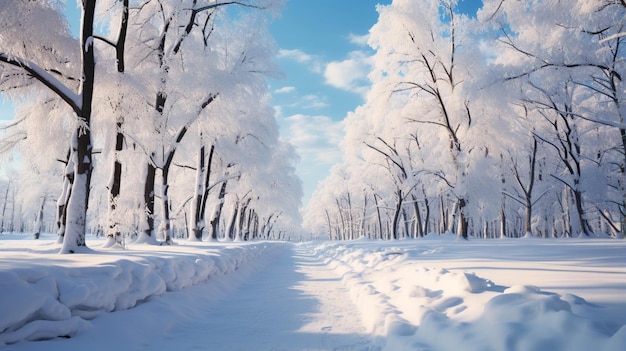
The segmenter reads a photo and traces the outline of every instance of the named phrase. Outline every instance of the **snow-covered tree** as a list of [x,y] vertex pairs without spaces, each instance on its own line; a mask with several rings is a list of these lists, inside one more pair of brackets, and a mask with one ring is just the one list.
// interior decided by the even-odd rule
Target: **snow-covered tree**
[[[422,233],[455,231],[459,236],[492,237],[532,235],[555,236],[593,233],[601,220],[615,234],[624,227],[615,221],[624,215],[624,91],[622,81],[624,66],[623,40],[625,7],[618,1],[603,2],[542,0],[521,2],[485,1],[476,15],[459,13],[457,1],[422,1],[395,0],[390,5],[378,7],[379,21],[371,28],[369,44],[376,50],[367,102],[347,116],[343,161],[319,187],[306,214],[305,223],[312,230],[333,238],[352,238],[345,233],[360,215],[371,224],[363,227],[376,237],[418,236]],[[370,194],[367,198],[361,195],[367,188]]]
[[[78,43],[68,35],[68,27],[60,12],[59,3],[55,1],[32,2],[32,1],[11,0],[4,4],[0,13],[2,31],[0,61],[4,70],[3,76],[11,75],[18,86],[27,85],[32,78],[60,97],[73,111],[76,117],[74,131],[69,141],[70,157],[68,164],[73,173],[72,188],[67,207],[67,225],[62,252],[73,253],[85,246],[86,220],[92,170],[92,147],[91,130],[92,108],[95,80],[94,27],[96,0],[83,0],[83,11],[81,19],[81,33]],[[12,80],[5,80],[2,85],[6,87]]]
[[[35,2],[12,0],[0,12],[3,33],[0,39],[0,89],[14,100],[25,97],[18,105],[34,106],[42,112],[15,120],[3,136],[2,151],[41,153],[36,159],[65,166],[63,190],[58,202],[59,232],[65,235],[63,252],[74,252],[84,246],[84,235],[89,226],[106,229],[111,244],[121,244],[125,233],[143,233],[139,240],[156,242],[155,224],[160,223],[166,243],[174,236],[174,224],[183,226],[188,195],[192,192],[186,166],[195,163],[190,156],[208,145],[216,155],[206,175],[195,221],[212,210],[211,200],[225,201],[231,209],[230,199],[239,199],[236,216],[239,234],[244,239],[269,235],[274,228],[283,233],[297,227],[300,188],[291,168],[295,159],[289,146],[279,142],[277,128],[267,97],[266,76],[274,70],[271,63],[274,47],[267,30],[268,20],[281,3],[273,0],[225,1],[221,2],[193,0],[180,2],[115,0],[84,1],[81,40],[72,39],[62,14],[63,5],[56,1]],[[62,146],[36,148],[41,143],[65,138],[73,142]],[[97,144],[98,169],[92,178],[93,144]],[[285,204],[273,196],[278,183],[283,187]],[[97,34],[92,31],[97,22],[104,31]],[[87,223],[87,200],[93,201]],[[162,211],[158,216],[153,209],[160,203]],[[196,223],[193,229],[201,236],[202,231]],[[54,123],[52,128],[40,128],[45,123]],[[35,141],[20,144],[26,137]],[[107,206],[108,216],[102,215]]]
[[[621,78],[624,73],[623,49],[624,7],[619,2],[598,2],[576,1],[572,3],[564,3],[556,1],[533,1],[521,3],[504,3],[488,1],[481,13],[485,21],[498,27],[501,34],[498,40],[503,48],[496,60],[507,80],[522,80],[527,87],[524,99],[540,112],[540,121],[536,125],[546,122],[552,131],[553,138],[548,137],[537,129],[537,134],[560,158],[564,172],[556,170],[552,176],[563,184],[572,194],[575,214],[569,226],[574,226],[574,233],[590,234],[588,214],[597,210],[583,204],[585,197],[593,193],[585,186],[591,183],[604,184],[603,188],[615,188],[606,197],[612,199],[601,206],[617,206],[623,214],[623,204],[624,188],[616,178],[624,178],[624,127],[623,106],[625,96]],[[599,166],[607,171],[603,179],[591,176]],[[595,139],[586,137],[600,132],[604,139],[598,146]],[[568,205],[564,207],[566,213],[570,210]]]

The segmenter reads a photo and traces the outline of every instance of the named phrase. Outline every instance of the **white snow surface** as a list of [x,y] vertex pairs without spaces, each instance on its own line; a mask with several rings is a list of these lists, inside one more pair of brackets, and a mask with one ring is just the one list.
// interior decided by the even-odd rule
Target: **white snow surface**
[[626,350],[626,241],[605,239],[549,239],[458,240],[453,236],[432,236],[418,240],[309,243],[254,242],[250,243],[180,242],[173,246],[131,244],[125,249],[104,249],[104,241],[88,238],[93,252],[68,255],[58,254],[60,246],[52,236],[35,241],[13,234],[0,236],[0,348],[8,350],[418,350],[569,350]]

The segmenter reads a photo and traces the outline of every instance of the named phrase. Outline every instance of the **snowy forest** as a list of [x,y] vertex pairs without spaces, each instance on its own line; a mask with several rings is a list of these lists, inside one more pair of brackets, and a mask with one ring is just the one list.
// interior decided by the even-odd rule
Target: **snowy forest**
[[113,245],[123,245],[126,236],[133,235],[139,242],[170,243],[174,237],[247,239],[264,238],[281,239],[299,225],[300,183],[294,173],[295,152],[292,146],[280,140],[266,85],[266,77],[277,71],[271,62],[275,49],[266,27],[280,4],[269,0],[224,2],[206,1],[83,1],[80,38],[72,37],[63,14],[63,1],[12,1],[4,2],[0,12],[1,24],[0,49],[0,88],[5,95],[19,102],[15,119],[3,127],[1,150],[5,159],[18,159],[19,170],[2,183],[2,231],[57,232],[65,252],[74,252],[85,245],[85,233],[102,234]]
[[[626,0],[388,0],[376,6],[369,0],[80,0],[0,0],[0,350],[184,350],[539,351],[626,351],[626,85]],[[312,96],[298,84],[272,85],[291,67],[305,72],[303,83],[330,88],[307,102],[324,102],[326,92],[336,93],[333,107],[350,94],[359,96],[335,118],[312,114],[295,100]],[[321,57],[315,46],[290,46],[279,40],[283,31],[300,43],[312,38],[331,48],[325,30],[341,28],[331,18],[356,31],[339,41],[347,56]],[[313,159],[308,166],[324,176],[313,193],[302,165],[315,150],[326,156],[327,148],[305,148],[320,141],[334,146],[330,172]],[[357,71],[359,82],[342,91],[326,78],[331,65],[345,84]],[[348,19],[340,14],[367,3],[372,8]],[[293,17],[276,31],[282,13]],[[370,28],[366,37],[354,28]],[[15,112],[5,117],[6,104]]]
[[318,189],[305,216],[305,224],[332,239],[352,239],[362,237],[389,239],[420,237],[430,233],[456,233],[461,237],[561,237],[605,235],[622,237],[625,216],[626,114],[624,27],[626,19],[626,3],[617,0],[535,1],[485,0],[475,17],[460,13],[456,0],[428,1],[395,0],[391,5],[378,7],[379,20],[370,30],[369,44],[375,51],[370,79],[372,84],[365,103],[347,116],[342,163],[334,167],[331,174]]
[[373,48],[371,86],[364,103],[346,117],[342,161],[320,185],[300,215],[302,191],[295,169],[298,157],[293,146],[280,137],[266,78],[279,73],[273,62],[277,50],[267,26],[281,11],[281,0],[214,1],[210,0],[83,0],[80,37],[71,36],[62,1],[5,0],[0,11],[0,92],[17,106],[15,118],[0,126],[1,162],[15,165],[0,178],[0,232],[56,232],[66,254],[85,247],[85,233],[107,237],[107,246],[122,245],[130,237],[139,242],[171,243],[173,239],[216,240],[290,239],[302,233],[339,240],[364,237],[385,239],[416,238],[431,233],[456,233],[461,237],[562,237],[604,235],[621,238],[626,216],[626,104],[624,48],[626,5],[622,0],[528,1],[485,0],[475,16],[459,12],[457,0],[397,1],[377,8],[380,17],[370,30],[368,44]]

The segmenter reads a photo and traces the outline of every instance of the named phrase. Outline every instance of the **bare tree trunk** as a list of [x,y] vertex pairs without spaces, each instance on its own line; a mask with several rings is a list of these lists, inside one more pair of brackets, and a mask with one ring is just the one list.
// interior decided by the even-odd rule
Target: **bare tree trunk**
[[444,205],[444,201],[443,196],[440,196],[440,225],[439,234],[443,234],[447,232],[448,230],[448,220],[446,208]]
[[362,214],[360,228],[359,236],[360,238],[365,236],[365,220],[367,207],[368,201],[367,193],[364,193],[364,197]]
[[209,152],[208,162],[205,161],[205,147],[202,146],[198,154],[198,161],[196,179],[196,190],[194,202],[192,202],[192,208],[193,222],[192,235],[189,239],[196,240],[201,240],[205,227],[206,206],[208,199],[209,192],[211,188],[210,182],[211,166],[215,147],[213,144]]
[[585,212],[584,212],[582,195],[581,191],[577,189],[578,190],[573,190],[574,200],[577,212],[577,220],[581,230],[580,234],[582,234],[586,236],[590,236],[593,232],[590,226],[588,221],[585,217]]
[[3,204],[2,217],[0,220],[0,233],[3,233],[5,230],[5,218],[6,210],[8,202],[8,198],[9,190],[11,185],[11,181],[9,181],[6,188],[4,200]]
[[211,227],[210,240],[217,240],[219,229],[219,223],[221,219],[221,216],[224,204],[224,200],[226,192],[227,181],[223,181],[218,197],[218,201],[216,205],[213,217],[211,221]]
[[348,235],[349,233],[349,240],[351,240],[355,239],[354,232],[354,225],[353,212],[352,208],[350,192],[348,192],[347,195],[348,212],[349,230]]
[[45,204],[47,197],[45,194],[42,198],[42,200],[41,205],[36,218],[35,226],[34,239],[39,239],[41,233],[43,228],[43,220]]
[[400,215],[402,207],[402,192],[399,188],[396,191],[396,205],[394,213],[393,221],[392,234],[393,239],[395,240],[399,238],[398,234],[399,220]]
[[401,211],[403,223],[404,225],[404,230],[402,234],[402,238],[410,237],[411,235],[410,231],[410,227],[408,218],[406,208],[403,207]]
[[483,239],[488,239],[489,237],[489,226],[488,221],[484,220],[481,219],[483,227],[482,229],[483,235]]
[[255,214],[254,210],[250,208],[248,210],[246,215],[247,219],[244,224],[243,235],[243,240],[245,241],[249,241],[253,239],[252,236],[252,228],[251,230],[253,223]]
[[337,207],[341,222],[341,234],[339,238],[339,240],[345,240],[346,232],[346,226],[344,217],[343,212],[340,205],[339,200],[338,198],[335,198]]
[[203,144],[198,153],[198,161],[196,171],[196,177],[194,198],[192,201],[192,207],[191,211],[192,215],[192,231],[189,237],[190,240],[201,240],[204,227],[201,219],[202,201],[204,191],[203,190],[203,181],[205,169],[205,148]]
[[570,211],[570,206],[569,193],[570,189],[566,186],[564,186],[563,191],[563,200],[562,200],[564,212],[563,214],[564,218],[564,222],[563,224],[564,230],[564,234],[570,237],[572,236],[571,218]]
[[154,220],[155,198],[155,190],[156,167],[149,161],[146,166],[146,172],[144,182],[143,206],[144,216],[144,224],[142,230],[142,237],[137,240],[140,242],[146,242],[154,244],[156,243]]
[[[622,192],[622,203],[619,207],[620,215],[620,230],[622,238],[626,235],[626,128],[620,128],[620,133],[621,137],[624,156],[623,164],[621,165],[620,170],[621,176],[618,183],[620,184],[620,189]],[[622,0],[622,4],[626,7],[626,0]]]
[[73,253],[86,245],[85,241],[87,214],[91,183],[92,165],[91,119],[95,77],[95,60],[93,44],[93,25],[95,17],[96,0],[84,0],[80,41],[81,41],[82,72],[83,78],[80,91],[82,100],[78,117],[81,123],[77,127],[71,140],[74,158],[74,181],[68,203],[66,232],[63,242],[62,253]]
[[[424,198],[425,213],[424,220],[423,234],[426,235],[430,234],[430,229],[429,225],[430,221],[430,204],[428,198],[425,196]],[[424,190],[424,195],[427,195],[425,193],[425,192]]]
[[325,210],[326,217],[327,219],[329,234],[329,240],[333,240],[332,235],[332,227],[328,210]]
[[[119,155],[123,149],[124,137],[122,129],[124,118],[120,110],[116,123],[116,140],[114,156],[114,167],[111,181],[109,187],[109,207],[107,237],[107,245],[123,245],[122,240],[122,236],[120,230],[116,212],[118,199],[120,195],[122,172],[122,166]],[[124,55],[126,38],[128,25],[129,11],[129,0],[123,0],[123,9],[117,43],[115,44],[117,68],[118,73],[123,74],[125,70],[125,59]],[[120,102],[122,97],[118,95]]]
[[238,212],[237,217],[235,224],[235,241],[246,240],[243,234],[244,230],[244,225],[246,220],[246,216],[248,211],[248,207],[251,201],[251,198],[248,198],[245,202],[241,204]]
[[414,233],[415,237],[423,237],[424,235],[422,231],[423,225],[419,206],[416,195],[412,195],[412,198],[415,216],[415,222]]
[[169,167],[164,167],[161,172],[162,178],[162,222],[164,241],[165,244],[170,245],[172,244],[171,223],[170,212],[169,189]]
[[376,194],[374,194],[375,205],[376,207],[378,224],[379,234],[379,239],[383,239],[384,232],[383,231],[382,219],[380,211],[379,203]]
[[210,181],[210,177],[212,172],[212,162],[215,149],[215,145],[213,144],[210,149],[208,158],[205,169],[205,174],[204,191],[202,195],[202,200],[199,215],[200,222],[203,226],[202,230],[203,230],[206,222],[205,220],[206,216],[206,205],[208,201],[209,193],[211,189]]
[[504,202],[503,202],[500,208],[500,238],[505,238],[507,235],[506,214],[505,213],[505,206]]
[[[446,232],[450,233],[454,233],[455,231],[455,225],[457,229],[458,227],[458,217],[459,201],[454,201],[453,205],[451,210],[446,210],[447,216],[446,220],[447,224]],[[456,233],[458,234],[458,230]]]
[[120,195],[122,172],[122,165],[119,158],[119,153],[122,151],[123,147],[124,136],[122,132],[122,117],[118,117],[116,124],[116,140],[114,156],[114,165],[112,177],[109,186],[109,209],[108,218],[107,241],[107,246],[111,246],[116,244],[122,246],[122,236],[120,230],[116,212],[118,199]]
[[464,239],[468,239],[468,223],[464,212],[466,204],[466,203],[465,199],[461,198],[463,199],[459,199],[458,206],[458,223],[457,228],[458,232],[458,236]]
[[235,238],[235,233],[236,229],[235,229],[237,217],[239,216],[240,207],[238,201],[234,206],[231,218],[228,225],[226,229],[226,238],[229,240],[234,240]]

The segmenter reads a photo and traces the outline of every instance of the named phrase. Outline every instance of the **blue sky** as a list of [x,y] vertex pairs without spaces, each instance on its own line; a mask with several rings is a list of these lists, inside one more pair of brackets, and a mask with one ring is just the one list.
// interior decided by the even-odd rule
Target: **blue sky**
[[[288,0],[281,17],[273,23],[270,29],[280,49],[277,61],[286,78],[270,81],[274,104],[277,111],[277,119],[281,127],[281,134],[295,145],[301,158],[298,168],[298,174],[302,180],[305,196],[303,200],[305,206],[319,181],[327,176],[332,165],[340,161],[341,155],[339,145],[343,137],[343,118],[351,111],[364,102],[364,95],[368,88],[369,57],[374,53],[366,44],[368,31],[377,22],[376,4],[390,4],[392,0]],[[460,0],[460,11],[473,14],[481,4],[481,0]]]
[[[293,144],[300,155],[301,160],[297,167],[297,172],[303,183],[304,194],[303,205],[306,205],[318,182],[327,176],[332,165],[341,159],[339,144],[343,137],[343,118],[364,101],[363,97],[368,87],[367,74],[369,69],[368,59],[373,53],[366,43],[369,28],[377,22],[376,4],[389,4],[392,0],[287,0],[281,16],[273,22],[270,28],[279,48],[279,54],[276,61],[284,77],[270,80],[270,90],[282,136]],[[68,16],[71,24],[77,24],[80,13],[75,5],[75,0],[67,0]],[[11,106],[0,99],[0,119],[12,119]],[[477,0],[461,0],[461,5],[473,12],[481,2]]]
[[373,53],[366,44],[366,36],[369,29],[377,20],[376,3],[388,4],[392,1],[366,0],[318,0],[314,1],[288,0],[281,17],[274,22],[270,29],[280,49],[277,62],[286,78],[269,82],[282,136],[290,140],[299,152],[301,159],[297,169],[302,180],[305,196],[302,202],[307,203],[318,182],[327,176],[332,165],[340,160],[339,143],[343,137],[343,117],[364,102],[363,96],[367,88],[368,59]]

